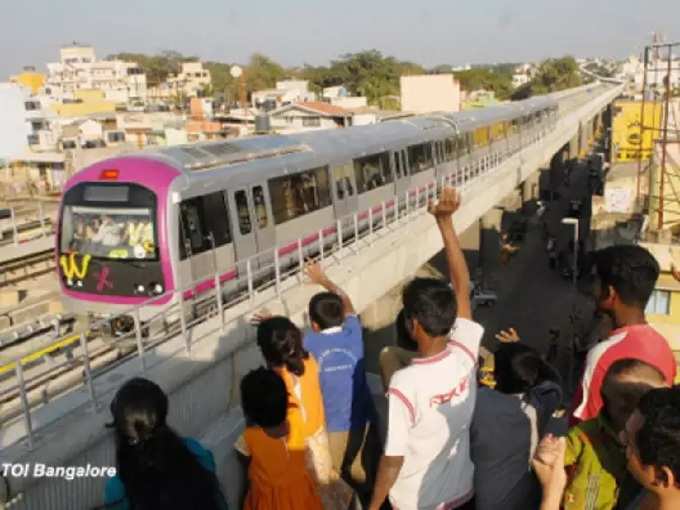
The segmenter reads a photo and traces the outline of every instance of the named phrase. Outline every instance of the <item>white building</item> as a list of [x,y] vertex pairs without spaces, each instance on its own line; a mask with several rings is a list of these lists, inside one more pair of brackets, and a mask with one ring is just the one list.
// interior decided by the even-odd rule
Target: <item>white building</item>
[[48,76],[45,88],[45,93],[56,101],[73,100],[75,91],[82,89],[103,91],[107,100],[120,103],[145,102],[147,94],[146,76],[137,64],[118,60],[97,60],[93,46],[74,45],[60,49],[60,62],[48,63]]
[[[641,92],[643,87],[644,74],[644,62],[635,56],[631,56],[623,63],[621,73],[623,79],[627,80],[633,84],[635,91]],[[650,62],[648,63],[647,80],[648,87],[655,87],[662,91],[665,87],[665,82],[668,71],[668,61],[665,59],[657,59],[654,55],[650,55]],[[671,64],[671,86],[674,88],[680,88],[680,60],[676,59]]]
[[523,64],[516,67],[513,74],[512,83],[513,87],[516,88],[520,87],[528,83],[533,77],[535,70],[535,66],[532,64]]
[[343,108],[338,107],[324,102],[302,102],[304,103],[289,104],[270,112],[271,127],[281,134],[324,129],[332,129],[342,127],[347,127],[351,125],[352,113]]
[[304,102],[312,102],[316,100],[316,93],[309,91],[309,82],[305,80],[283,80],[276,82],[276,88],[256,91],[251,94],[251,103],[254,108],[270,111],[289,104]]
[[346,97],[350,95],[348,90],[342,85],[337,86],[327,87],[322,89],[322,98],[325,99],[330,100],[343,97]]
[[29,90],[14,83],[0,83],[0,111],[2,115],[0,122],[0,159],[8,159],[24,155],[32,150],[40,152],[56,150],[59,133],[59,127],[55,120],[55,114],[46,108],[46,98],[42,97],[31,96]]
[[461,102],[460,83],[454,78],[453,74],[440,74],[436,75],[422,75],[402,76],[400,80],[401,96],[401,107],[402,111],[414,113],[425,113],[439,111],[456,112],[460,110]]
[[163,91],[171,97],[197,97],[201,91],[211,86],[211,75],[209,70],[204,68],[202,62],[183,62],[181,72],[176,76],[168,76],[166,87],[158,86],[161,92],[157,97],[163,97]]

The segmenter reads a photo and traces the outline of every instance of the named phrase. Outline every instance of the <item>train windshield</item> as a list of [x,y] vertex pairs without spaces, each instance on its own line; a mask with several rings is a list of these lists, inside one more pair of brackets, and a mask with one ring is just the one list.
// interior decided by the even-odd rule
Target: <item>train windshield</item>
[[114,259],[139,259],[148,260],[157,258],[155,224],[151,208],[127,208],[71,206],[65,206],[62,220],[61,251],[88,254],[94,257]]

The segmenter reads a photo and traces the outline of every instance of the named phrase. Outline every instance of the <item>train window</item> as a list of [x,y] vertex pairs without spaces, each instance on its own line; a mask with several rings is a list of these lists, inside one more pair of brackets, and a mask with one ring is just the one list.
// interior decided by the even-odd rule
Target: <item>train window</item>
[[387,184],[393,181],[389,161],[389,157],[387,152],[376,154],[360,158],[354,160],[354,170],[357,187],[359,194]]
[[185,259],[187,255],[186,251],[187,245],[193,255],[212,249],[211,235],[216,248],[231,242],[231,234],[229,228],[228,211],[226,201],[226,196],[224,192],[215,192],[210,194],[185,200],[180,205],[180,227],[181,231],[180,248],[180,258]]
[[489,129],[488,125],[483,127],[477,128],[474,132],[474,144],[475,148],[484,147],[489,144]]
[[235,202],[238,218],[240,234],[245,235],[250,234],[252,230],[252,226],[251,222],[247,196],[245,190],[240,190],[235,193]]
[[253,199],[255,211],[256,216],[259,229],[263,229],[267,227],[268,223],[268,216],[266,208],[266,203],[263,188],[262,186],[254,186],[252,192],[253,190]]
[[[328,167],[324,166],[288,176],[284,176],[272,179],[268,183],[275,224],[280,224],[313,211],[326,207],[331,204],[330,185]],[[349,190],[353,191],[350,180],[346,178],[345,183],[350,182]]]
[[408,147],[408,157],[413,173],[421,172],[432,167],[433,163],[432,152],[432,146],[428,143],[415,145]]
[[445,154],[448,161],[456,159],[456,138],[449,138],[444,141],[445,149]]
[[354,196],[354,189],[352,181],[353,165],[350,163],[337,167],[333,168],[333,178],[335,182],[336,196],[338,200],[342,200],[348,196]]

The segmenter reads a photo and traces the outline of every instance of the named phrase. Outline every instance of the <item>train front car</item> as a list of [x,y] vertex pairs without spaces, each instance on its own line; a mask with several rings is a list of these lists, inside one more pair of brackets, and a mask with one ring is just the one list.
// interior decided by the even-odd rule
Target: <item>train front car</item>
[[[58,272],[65,305],[70,311],[93,320],[111,317],[162,294],[154,304],[159,305],[171,300],[171,294],[163,295],[173,289],[173,275],[167,237],[167,216],[169,189],[174,179],[180,175],[179,171],[166,163],[145,157],[119,157],[100,162],[82,170],[69,180],[63,193],[57,242]],[[114,335],[125,333],[134,327],[132,317],[124,315],[107,322],[106,333]]]

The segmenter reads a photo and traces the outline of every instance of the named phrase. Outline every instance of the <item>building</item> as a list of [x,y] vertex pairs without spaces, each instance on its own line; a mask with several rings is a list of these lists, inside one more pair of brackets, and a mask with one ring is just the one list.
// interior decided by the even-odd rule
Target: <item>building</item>
[[401,111],[417,114],[438,111],[456,112],[460,110],[461,104],[461,98],[460,83],[454,78],[453,74],[440,74],[438,75],[424,75],[402,76],[400,80],[401,96]]
[[158,98],[162,98],[164,93],[169,95],[168,97],[186,98],[197,97],[210,88],[212,83],[210,71],[204,68],[202,62],[183,62],[180,73],[175,76],[172,75],[167,78],[167,87],[160,87]]
[[36,95],[39,93],[46,83],[46,76],[42,73],[36,72],[35,67],[31,66],[28,66],[23,68],[22,72],[16,75],[10,77],[9,81],[24,87],[30,90],[31,94]]
[[314,102],[317,95],[309,90],[309,82],[305,80],[284,80],[276,82],[276,87],[273,89],[267,89],[253,92],[251,95],[251,104],[253,108],[265,111],[271,111],[286,105],[295,103]]
[[146,102],[147,93],[146,76],[140,67],[135,63],[116,60],[97,60],[94,47],[75,43],[71,46],[65,47],[60,50],[60,62],[46,64],[49,72],[45,88],[45,93],[58,102],[64,102],[76,99],[76,93],[81,90],[100,90],[104,95],[106,100],[116,103],[123,103]]
[[323,102],[302,102],[283,106],[271,112],[270,113],[271,125],[273,129],[280,133],[288,133],[313,130],[338,128],[350,126],[352,121],[352,113],[345,109]]
[[532,78],[535,71],[535,66],[532,64],[523,64],[516,67],[514,71],[512,80],[512,84],[514,88],[518,88],[530,82]]
[[674,264],[676,268],[680,267],[680,247],[661,243],[640,243],[640,245],[650,251],[659,264],[661,271],[654,290],[646,308],[646,315],[648,322],[668,340],[674,353],[680,353],[680,283],[673,276],[670,269]]
[[619,100],[614,103],[612,109],[612,161],[616,162],[637,161],[640,157],[644,160],[649,160],[652,156],[654,140],[657,136],[662,120],[662,104],[650,102],[645,103],[644,126],[649,127],[641,134],[640,123],[642,112],[640,101]]
[[[665,82],[668,71],[668,61],[655,55],[654,52],[650,52],[650,59],[646,78],[648,87],[660,91],[665,89]],[[622,65],[620,77],[629,81],[635,92],[642,92],[645,74],[644,67],[644,62],[636,56],[631,56]],[[680,59],[676,59],[671,63],[670,82],[673,89],[680,88]]]
[[495,95],[494,91],[481,89],[462,93],[462,110],[467,110],[490,107],[499,104],[499,102]]
[[330,100],[349,96],[349,92],[343,84],[338,86],[328,87],[322,89],[322,99],[330,101]]
[[106,99],[106,95],[104,91],[93,89],[79,89],[74,91],[72,100],[65,102],[56,102],[52,103],[51,108],[58,116],[71,118],[74,117],[84,117],[97,114],[111,113],[116,111],[116,102]]

